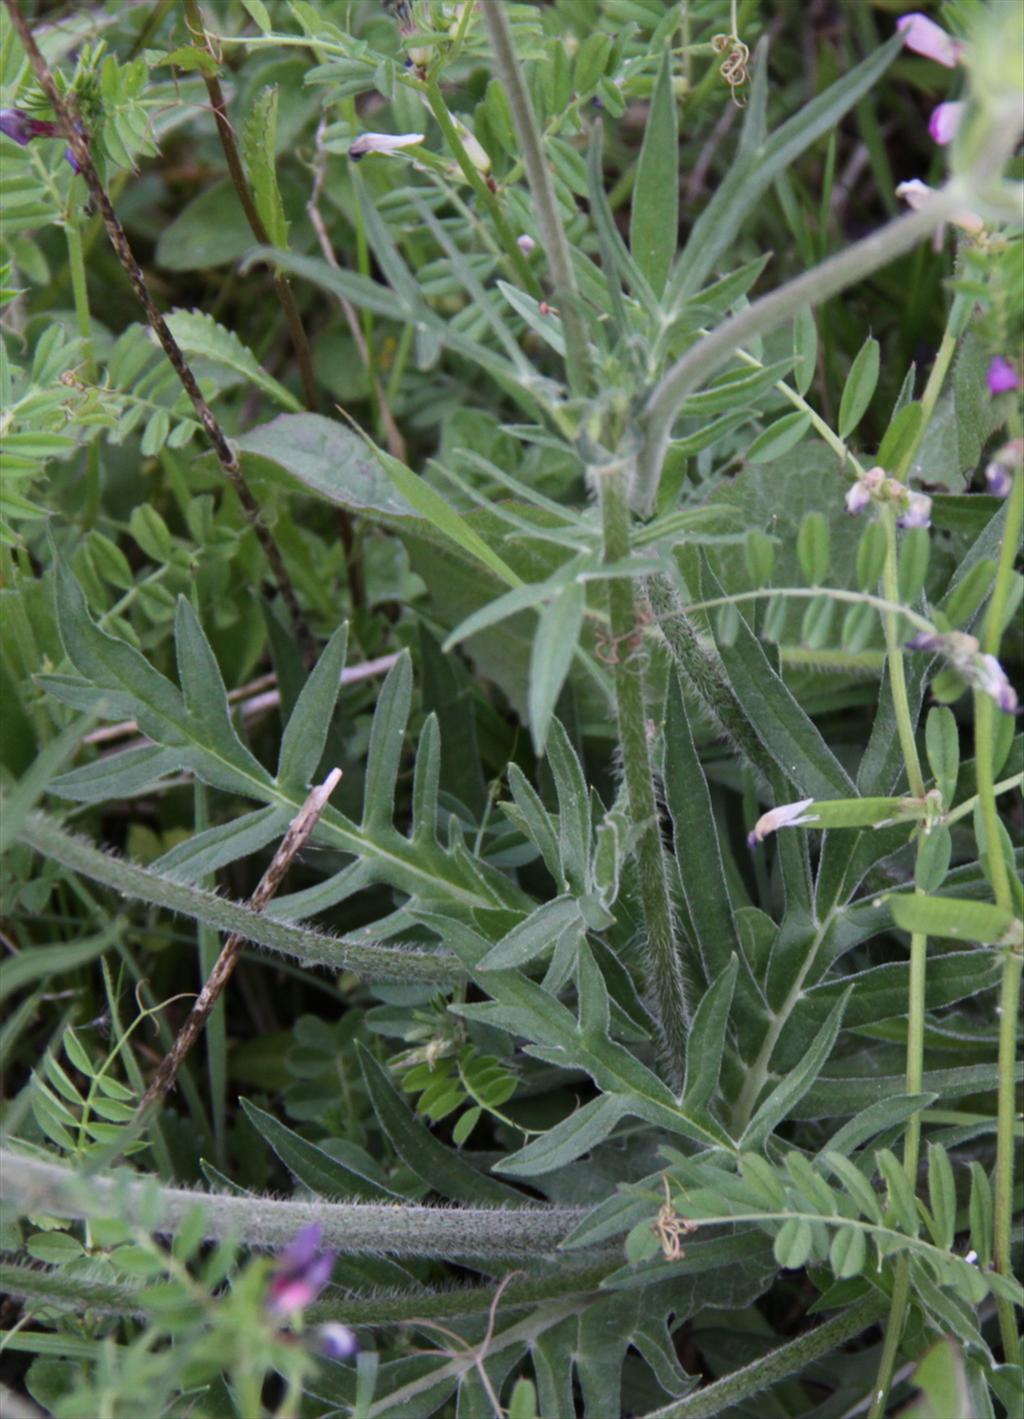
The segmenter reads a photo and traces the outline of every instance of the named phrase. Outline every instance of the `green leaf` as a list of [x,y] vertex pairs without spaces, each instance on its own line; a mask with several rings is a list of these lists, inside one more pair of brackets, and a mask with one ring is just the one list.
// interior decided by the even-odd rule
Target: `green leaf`
[[665,732],[664,792],[672,820],[676,860],[687,906],[707,980],[720,976],[739,947],[723,868],[717,828],[704,772],[694,746],[679,676],[670,676]]
[[883,1215],[880,1200],[868,1179],[856,1164],[842,1154],[827,1150],[822,1155],[822,1159],[830,1168],[843,1185],[856,1206],[859,1215],[877,1224],[881,1224]]
[[431,1189],[448,1198],[469,1203],[513,1204],[523,1205],[527,1201],[521,1194],[475,1169],[462,1155],[448,1148],[433,1136],[409,1111],[381,1066],[365,1047],[358,1045],[359,1056],[371,1103],[378,1122],[395,1151],[415,1174]]
[[927,528],[912,528],[904,533],[899,550],[898,565],[898,588],[900,600],[909,605],[916,601],[925,584],[932,542]]
[[255,204],[271,245],[283,249],[288,246],[288,226],[276,177],[276,156],[278,93],[275,85],[263,89],[256,99],[243,129],[242,140],[243,153],[253,189]]
[[167,324],[181,349],[186,354],[203,358],[233,371],[268,395],[289,411],[297,414],[302,408],[301,402],[288,390],[264,370],[255,357],[234,332],[219,324],[212,316],[200,311],[175,310],[166,317]]
[[837,1038],[850,991],[846,989],[830,1013],[827,1019],[801,1060],[776,1087],[760,1105],[748,1125],[740,1141],[743,1148],[752,1150],[762,1146],[777,1126],[788,1117],[795,1106],[814,1083],[823,1066],[828,1059]]
[[693,1019],[687,1040],[686,1059],[686,1075],[683,1096],[683,1108],[696,1112],[710,1101],[717,1088],[726,1042],[730,1011],[738,972],[739,958],[734,954],[702,998]]
[[368,834],[379,833],[391,827],[394,814],[395,792],[405,734],[411,706],[412,684],[411,662],[408,652],[402,652],[388,674],[378,697],[371,728],[365,775],[363,829]]
[[550,947],[565,928],[580,919],[579,905],[576,897],[565,895],[543,904],[505,936],[477,963],[477,969],[483,971],[506,970],[525,964]]
[[793,339],[795,362],[793,376],[793,381],[798,393],[805,396],[813,380],[817,365],[817,333],[814,312],[810,307],[804,307],[794,319]]
[[580,762],[564,728],[559,720],[553,719],[547,749],[547,761],[555,781],[559,810],[559,851],[564,877],[575,891],[586,891],[592,831],[590,796]]
[[893,417],[886,432],[877,456],[877,463],[888,472],[897,472],[904,461],[916,444],[923,423],[924,413],[922,405],[915,400],[903,408]]
[[182,595],[178,600],[175,621],[175,639],[179,677],[191,730],[211,753],[247,779],[269,783],[269,777],[258,761],[240,741],[232,723],[226,691],[217,661],[190,602]]
[[827,1155],[847,1156],[859,1149],[863,1143],[884,1130],[898,1126],[932,1104],[938,1096],[933,1093],[899,1094],[869,1105],[856,1114],[828,1140]]
[[543,753],[550,721],[577,648],[586,602],[585,588],[581,582],[573,581],[545,606],[540,616],[531,654],[529,694],[530,725],[535,749],[538,755]]
[[929,710],[925,727],[925,739],[927,758],[945,807],[951,806],[954,800],[959,770],[959,732],[955,717],[951,710],[943,706],[934,706]]
[[810,1258],[813,1247],[813,1234],[810,1222],[801,1218],[789,1218],[783,1224],[776,1236],[773,1251],[780,1268],[791,1270],[800,1270]]
[[957,1198],[952,1166],[945,1148],[934,1142],[928,1142],[928,1187],[931,1210],[930,1228],[936,1245],[946,1251],[952,1249],[956,1228]]
[[811,425],[811,417],[799,409],[783,415],[762,431],[748,448],[745,455],[748,463],[769,463],[781,457],[795,447],[804,437]]
[[948,827],[942,823],[932,827],[928,835],[919,841],[915,869],[915,885],[921,892],[930,893],[938,891],[945,881],[952,855],[952,836]]
[[838,425],[839,436],[845,440],[858,425],[869,405],[878,382],[880,367],[880,347],[878,341],[869,335],[854,360],[841,398]]
[[886,1184],[889,1204],[895,1214],[900,1227],[908,1236],[917,1236],[920,1229],[920,1217],[917,1209],[914,1191],[902,1164],[889,1149],[882,1149],[875,1152],[876,1163]]
[[1011,912],[989,903],[942,896],[900,894],[887,896],[885,900],[897,926],[907,931],[939,937],[995,945],[1007,942],[1016,922]]
[[497,1171],[519,1177],[533,1177],[569,1165],[604,1141],[619,1121],[631,1111],[628,1097],[617,1094],[603,1094],[576,1110],[566,1119],[550,1128],[543,1136],[531,1142],[496,1165]]
[[864,1232],[860,1228],[840,1227],[834,1235],[830,1249],[830,1264],[835,1275],[840,1279],[844,1279],[860,1275],[864,1268],[867,1258],[867,1245]]
[[183,882],[197,882],[222,867],[260,850],[271,842],[284,836],[294,816],[294,810],[274,805],[268,805],[185,839],[150,864],[153,871]]
[[971,1246],[976,1253],[981,1267],[991,1266],[993,1249],[994,1206],[992,1186],[988,1175],[978,1160],[972,1160],[970,1164],[971,1184],[968,1208]]
[[[148,790],[162,778],[177,771],[181,760],[175,751],[150,744],[136,749],[128,749],[108,758],[101,758],[50,780],[48,791],[62,798],[88,803],[94,803],[132,797]],[[3,827],[14,826],[5,816]]]
[[630,250],[657,298],[662,295],[676,248],[678,229],[679,180],[678,173],[678,119],[672,79],[672,49],[666,46],[649,109],[633,192],[630,225]]
[[312,782],[322,756],[338,695],[346,658],[348,626],[346,622],[335,631],[305,683],[282,735],[277,772],[278,781],[283,788],[303,790]]
[[815,586],[824,581],[828,573],[830,561],[830,531],[828,522],[821,511],[811,511],[802,519],[797,536],[797,553],[801,568],[809,584]]
[[878,585],[882,575],[886,554],[886,536],[884,526],[878,521],[872,521],[865,528],[858,545],[856,565],[857,582],[862,591],[873,594],[877,592]]
[[382,1185],[376,1180],[358,1172],[287,1127],[245,1098],[239,1098],[240,1103],[247,1119],[290,1172],[317,1197],[334,1199],[357,1198],[368,1201],[396,1200],[402,1195]]
[[950,595],[943,609],[948,620],[954,628],[962,628],[969,623],[988,593],[996,575],[996,561],[991,558],[984,558],[971,569]]

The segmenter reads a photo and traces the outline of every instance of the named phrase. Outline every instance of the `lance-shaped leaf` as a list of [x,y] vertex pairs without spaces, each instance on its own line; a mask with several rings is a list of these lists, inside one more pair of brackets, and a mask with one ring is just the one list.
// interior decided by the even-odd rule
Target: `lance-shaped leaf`
[[997,945],[1021,945],[1021,925],[1011,912],[993,904],[958,898],[937,896],[890,894],[885,900],[897,925],[907,931],[939,937]]
[[735,953],[702,998],[695,1014],[687,1040],[686,1069],[683,1104],[686,1109],[695,1111],[705,1106],[712,1098],[717,1088],[726,1042],[730,1011],[737,978],[739,959]]
[[573,896],[564,895],[540,906],[526,919],[500,940],[477,964],[477,969],[483,971],[508,970],[525,964],[554,945],[556,939],[566,927],[580,919],[579,904]]
[[247,1099],[239,1100],[246,1117],[288,1170],[316,1196],[335,1199],[356,1198],[367,1200],[400,1200],[402,1195],[383,1185],[377,1180],[348,1166],[323,1149],[303,1138]]
[[678,234],[679,179],[678,122],[672,77],[672,49],[666,45],[648,114],[632,200],[630,228],[630,246],[633,257],[648,281],[656,297],[662,294],[675,252]]
[[573,1112],[568,1118],[553,1126],[541,1137],[531,1142],[496,1165],[496,1170],[513,1176],[533,1177],[568,1165],[603,1142],[622,1118],[631,1112],[629,1097],[616,1094],[603,1094]]
[[278,781],[285,788],[305,789],[313,780],[320,762],[338,695],[347,650],[347,622],[335,631],[302,689],[283,733],[278,762]]
[[740,1141],[743,1149],[761,1148],[775,1128],[790,1115],[792,1110],[809,1090],[829,1057],[839,1032],[849,993],[847,990],[836,1004],[812,1044],[796,1067],[787,1074],[757,1109]]

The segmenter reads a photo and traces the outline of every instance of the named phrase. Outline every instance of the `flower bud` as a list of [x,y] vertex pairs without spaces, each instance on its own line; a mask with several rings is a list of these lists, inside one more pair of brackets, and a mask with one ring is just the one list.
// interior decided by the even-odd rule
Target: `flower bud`
[[954,68],[960,63],[963,53],[963,45],[927,16],[919,12],[913,12],[901,17],[897,22],[897,30],[902,34],[904,46],[912,51],[948,68]]
[[932,112],[929,121],[929,133],[933,141],[940,146],[945,146],[952,142],[960,126],[967,107],[966,103],[957,101],[939,104]]

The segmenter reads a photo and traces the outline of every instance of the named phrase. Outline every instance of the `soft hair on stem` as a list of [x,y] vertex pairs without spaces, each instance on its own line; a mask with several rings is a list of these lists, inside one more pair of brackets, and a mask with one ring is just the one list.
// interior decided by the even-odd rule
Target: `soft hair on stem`
[[237,496],[259,542],[285,603],[304,657],[313,659],[315,644],[279,550],[242,473],[238,458],[200,389],[193,372],[150,293],[148,285],[96,169],[85,130],[59,92],[50,69],[21,10],[20,0],[5,0],[11,20],[39,82],[55,114],[101,218],[114,251],[153,330],[184,389],[211,444],[223,474]]
[[212,1193],[162,1186],[127,1172],[90,1177],[59,1164],[0,1149],[0,1199],[14,1205],[20,1213],[44,1213],[78,1220],[113,1215],[146,1225],[152,1212],[158,1218],[153,1231],[175,1233],[198,1206],[204,1214],[204,1238],[211,1241],[232,1235],[251,1247],[276,1248],[290,1241],[299,1230],[316,1223],[322,1227],[324,1246],[345,1254],[382,1253],[427,1257],[535,1257],[554,1251],[589,1209],[528,1204],[520,1208],[474,1208],[329,1202],[322,1199],[284,1201],[263,1197]]

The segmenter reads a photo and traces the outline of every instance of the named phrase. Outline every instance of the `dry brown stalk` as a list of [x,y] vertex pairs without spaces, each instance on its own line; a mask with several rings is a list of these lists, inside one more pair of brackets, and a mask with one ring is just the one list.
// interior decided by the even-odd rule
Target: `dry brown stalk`
[[284,599],[305,659],[313,659],[315,644],[279,550],[242,473],[238,459],[200,389],[195,376],[152,297],[145,278],[94,165],[88,136],[84,126],[58,90],[50,69],[21,10],[20,0],[5,0],[11,20],[40,85],[46,95],[92,197],[116,255],[150,324],[191,402],[216,455],[223,474],[234,491],[254,529],[273,576]]
[[[137,1120],[170,1090],[183,1061],[193,1046],[237,965],[247,937],[233,932],[225,943],[171,1049],[162,1062],[141,1101],[136,1116]],[[312,790],[299,812],[293,820],[278,849],[248,902],[250,909],[260,913],[274,896],[292,861],[313,830],[341,776],[341,770],[335,767],[320,786]]]

